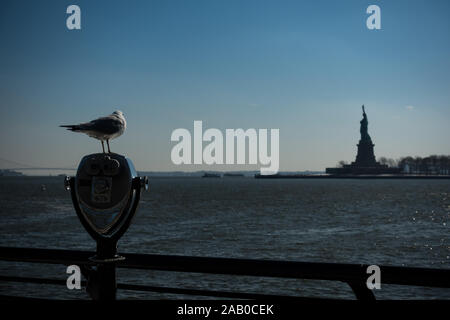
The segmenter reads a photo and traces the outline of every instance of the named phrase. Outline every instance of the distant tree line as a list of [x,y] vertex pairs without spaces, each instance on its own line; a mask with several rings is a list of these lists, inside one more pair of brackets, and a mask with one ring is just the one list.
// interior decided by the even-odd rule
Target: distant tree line
[[[426,157],[410,157],[412,156],[403,157],[399,159],[395,159],[383,157],[380,157],[376,160],[381,164],[387,165],[390,167],[397,167],[401,168],[403,173],[418,174],[425,174],[446,175],[450,174],[450,155],[431,155]],[[339,161],[337,167],[342,167],[348,162],[343,161]]]
[[450,156],[446,155],[433,155],[426,157],[404,157],[399,159],[397,165],[398,167],[402,168],[403,172],[407,173],[428,174],[443,174],[447,175],[450,174]]

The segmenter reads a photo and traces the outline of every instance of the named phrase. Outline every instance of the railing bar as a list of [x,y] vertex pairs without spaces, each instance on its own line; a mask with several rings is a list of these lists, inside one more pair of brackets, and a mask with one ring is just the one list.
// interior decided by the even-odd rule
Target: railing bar
[[[127,259],[118,263],[116,267],[137,269],[170,271],[253,276],[324,280],[351,282],[359,282],[369,277],[366,273],[367,266],[354,264],[318,263],[287,261],[219,258],[177,256],[148,254],[123,254]],[[60,264],[95,265],[89,259],[94,253],[83,251],[75,251],[52,249],[12,248],[0,247],[0,260]],[[405,285],[450,288],[450,269],[413,268],[405,267],[380,266],[383,283]]]
[[[138,269],[145,269],[166,271],[190,272],[216,274],[269,277],[305,279],[352,282],[366,282],[368,275],[366,271],[368,266],[360,265],[321,263],[316,263],[285,261],[234,259],[168,256],[146,256],[130,254],[123,254],[127,259],[119,263],[118,267]],[[390,284],[411,285],[450,288],[450,270],[440,269],[415,268],[380,266],[383,283]]]

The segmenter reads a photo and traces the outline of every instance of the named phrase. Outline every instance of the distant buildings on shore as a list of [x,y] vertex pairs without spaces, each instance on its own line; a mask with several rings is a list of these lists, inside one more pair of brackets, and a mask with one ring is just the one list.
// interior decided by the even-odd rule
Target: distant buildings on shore
[[415,174],[441,175],[450,175],[450,156],[442,155],[432,155],[427,157],[407,157],[401,158],[398,162],[398,166],[402,169],[404,173]]

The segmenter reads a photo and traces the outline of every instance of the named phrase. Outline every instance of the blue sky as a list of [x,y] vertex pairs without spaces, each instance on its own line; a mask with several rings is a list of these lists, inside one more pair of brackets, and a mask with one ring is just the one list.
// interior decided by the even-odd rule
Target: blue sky
[[[354,161],[359,134],[360,106],[365,103],[369,121],[369,131],[375,144],[375,156],[399,157],[409,155],[449,154],[450,128],[450,38],[449,1],[361,1],[255,1],[246,0],[134,1],[56,1],[3,1],[0,5],[0,157],[37,166],[54,167],[75,166],[84,154],[101,151],[100,143],[85,136],[64,131],[57,125],[87,121],[119,109],[125,113],[129,127],[124,135],[111,143],[112,150],[129,156],[139,170],[258,169],[260,166],[176,166],[171,163],[170,152],[174,144],[169,139],[175,128],[193,129],[193,120],[203,120],[205,128],[280,128],[280,170],[321,170],[342,160]],[[70,31],[66,28],[66,7],[72,4],[81,6],[82,30]],[[365,9],[373,3],[381,7],[381,30],[367,30]]]

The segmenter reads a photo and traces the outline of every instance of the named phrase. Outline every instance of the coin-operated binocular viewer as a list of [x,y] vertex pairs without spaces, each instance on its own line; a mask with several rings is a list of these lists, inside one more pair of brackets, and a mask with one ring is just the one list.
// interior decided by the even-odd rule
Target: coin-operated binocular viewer
[[97,243],[96,256],[89,258],[97,264],[97,269],[82,268],[84,274],[88,279],[88,291],[93,298],[103,300],[115,299],[116,290],[115,273],[115,263],[126,258],[117,255],[117,242],[128,228],[136,212],[142,190],[148,190],[148,177],[139,177],[130,159],[118,154],[111,154],[100,153],[88,155],[82,158],[75,177],[65,177],[65,189],[70,190],[73,204],[79,219],[86,230]]

